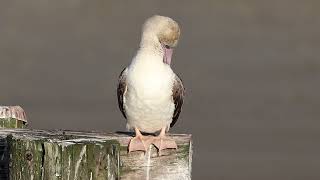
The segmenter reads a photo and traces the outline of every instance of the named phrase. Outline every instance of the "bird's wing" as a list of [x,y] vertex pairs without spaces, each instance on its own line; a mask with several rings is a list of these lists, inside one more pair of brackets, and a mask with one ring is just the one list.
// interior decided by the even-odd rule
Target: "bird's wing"
[[170,127],[173,127],[176,122],[177,122],[179,115],[181,111],[182,106],[185,94],[185,89],[183,85],[182,81],[178,75],[176,75],[175,78],[172,90],[172,96],[175,106],[174,115],[173,113],[172,121],[170,125]]
[[126,118],[126,113],[124,107],[124,96],[127,91],[127,80],[126,82],[127,76],[127,70],[128,72],[127,68],[124,68],[120,74],[118,82],[117,93],[118,101],[118,105],[120,110],[125,118]]

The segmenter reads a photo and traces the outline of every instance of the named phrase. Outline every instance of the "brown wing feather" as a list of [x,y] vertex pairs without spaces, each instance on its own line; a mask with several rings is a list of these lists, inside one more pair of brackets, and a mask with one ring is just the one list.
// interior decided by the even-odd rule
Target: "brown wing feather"
[[126,82],[127,72],[127,68],[124,68],[120,74],[118,82],[117,93],[118,101],[118,105],[120,110],[125,118],[126,118],[126,114],[123,103],[123,99],[125,92],[126,94],[127,86]]
[[182,81],[179,76],[176,75],[175,80],[173,86],[172,93],[173,93],[172,95],[175,106],[174,115],[173,113],[172,121],[170,125],[172,128],[177,121],[180,114],[184,98],[185,94],[185,89],[183,85]]

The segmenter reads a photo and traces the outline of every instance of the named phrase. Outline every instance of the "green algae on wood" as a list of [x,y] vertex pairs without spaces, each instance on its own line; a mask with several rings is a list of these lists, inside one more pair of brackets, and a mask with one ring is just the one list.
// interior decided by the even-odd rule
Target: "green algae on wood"
[[44,145],[45,151],[44,162],[44,179],[66,179],[87,180],[94,179],[98,180],[107,179],[118,179],[118,150],[119,144],[115,141],[111,140],[105,141],[86,141],[85,139],[80,141],[74,141],[70,140],[57,142],[45,142]]
[[13,118],[0,118],[0,128],[26,128],[27,126],[27,124],[23,121]]
[[[30,130],[24,130],[20,129],[14,130],[3,129],[0,133],[1,142],[8,146],[9,154],[9,161],[5,162],[3,167],[8,167],[9,171],[5,171],[6,174],[10,171],[10,179],[17,180],[44,180],[57,180],[61,179],[70,180],[86,180],[119,179],[119,144],[117,141],[109,139],[98,139],[91,137],[84,138],[83,136],[80,137],[76,136],[66,135],[66,139],[62,134],[49,131],[46,133],[35,132]],[[1,154],[6,158],[5,154]],[[75,139],[68,139],[72,137]]]
[[7,137],[10,151],[9,156],[10,154],[10,161],[9,165],[10,169],[10,180],[22,180],[41,179],[42,167],[42,156],[43,152],[42,145],[42,140],[36,139],[22,139],[10,136],[8,138]]

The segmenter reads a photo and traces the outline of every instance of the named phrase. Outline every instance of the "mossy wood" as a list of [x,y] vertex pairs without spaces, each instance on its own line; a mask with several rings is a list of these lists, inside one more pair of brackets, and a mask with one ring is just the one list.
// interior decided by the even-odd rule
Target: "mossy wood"
[[27,126],[27,124],[23,121],[13,118],[0,118],[0,128],[26,128]]
[[127,145],[131,136],[121,133],[112,134],[93,132],[55,131],[34,130],[22,129],[0,129],[0,158],[0,179],[23,180],[74,180],[127,179],[137,180],[144,179],[168,179],[172,180],[177,179],[191,179],[192,144],[190,135],[171,135],[176,141],[178,145],[178,150],[164,150],[162,156],[158,156],[156,148],[151,145],[147,153],[139,152],[135,152],[127,153]]

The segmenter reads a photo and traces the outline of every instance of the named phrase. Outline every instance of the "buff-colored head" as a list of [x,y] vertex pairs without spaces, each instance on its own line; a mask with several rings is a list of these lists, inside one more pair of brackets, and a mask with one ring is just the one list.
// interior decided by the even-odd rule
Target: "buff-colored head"
[[149,46],[160,49],[164,54],[164,62],[170,65],[173,48],[176,47],[180,36],[180,29],[178,23],[172,19],[171,18],[157,15],[155,15],[147,19],[143,26],[143,28],[141,44],[142,47]]

